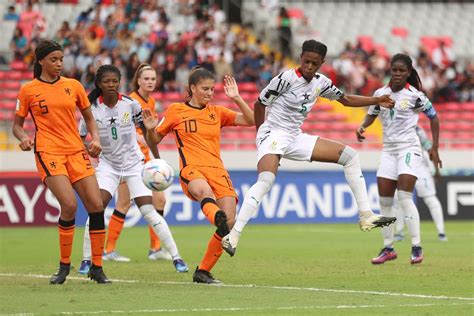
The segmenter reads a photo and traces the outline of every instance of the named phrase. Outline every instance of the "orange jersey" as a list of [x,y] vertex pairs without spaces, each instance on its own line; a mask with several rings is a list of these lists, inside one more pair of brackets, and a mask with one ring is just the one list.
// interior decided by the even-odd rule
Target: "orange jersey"
[[[147,101],[137,92],[139,91],[135,91],[131,93],[130,92],[129,97],[130,97],[138,102],[141,106],[142,110],[145,109],[149,109],[154,116],[156,116],[155,105],[155,99],[150,96]],[[139,145],[141,150],[145,157],[145,161],[151,160],[150,159],[150,150],[147,144],[146,143],[138,142]],[[137,135],[139,138],[138,134],[143,136],[142,130],[141,129],[137,127],[136,129]]]
[[76,106],[82,110],[90,106],[86,93],[82,85],[77,80],[61,77],[56,82],[50,83],[35,79],[23,85],[20,90],[15,114],[24,118],[30,113],[36,126],[35,139],[35,152],[44,152],[52,154],[59,154],[66,155],[75,153],[84,149],[84,145],[79,135],[75,115]]
[[180,169],[188,165],[224,168],[223,162],[220,157],[220,131],[223,126],[234,126],[234,124],[237,113],[222,106],[208,105],[201,109],[195,108],[186,103],[172,103],[165,112],[156,130],[160,134],[164,136],[172,131],[180,156]]

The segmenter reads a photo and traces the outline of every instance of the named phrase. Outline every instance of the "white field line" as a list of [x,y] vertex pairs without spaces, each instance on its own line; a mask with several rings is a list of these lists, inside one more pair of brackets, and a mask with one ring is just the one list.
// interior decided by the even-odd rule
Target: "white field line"
[[[412,293],[383,292],[381,291],[353,290],[347,289],[342,290],[322,288],[304,287],[276,286],[271,286],[247,284],[223,284],[219,285],[214,285],[219,287],[238,288],[268,289],[273,290],[307,291],[321,292],[338,293],[363,294],[371,295],[390,296],[412,298],[418,298],[440,300],[451,300],[474,301],[474,297],[460,297],[440,295],[410,294]],[[131,283],[154,284],[184,285],[207,286],[190,282],[164,281],[145,281],[121,279],[111,279],[112,282],[121,283]],[[31,278],[50,279],[49,275],[29,274],[5,273],[0,273],[0,277],[10,277],[14,278],[19,277]],[[87,278],[81,277],[68,276],[69,281],[70,280],[90,281]]]
[[[474,303],[455,303],[441,304],[427,303],[425,304],[410,304],[388,305],[375,304],[373,305],[337,305],[303,306],[293,306],[271,307],[239,307],[217,308],[198,308],[156,309],[128,310],[111,310],[71,312],[64,312],[54,313],[54,315],[84,315],[107,314],[126,314],[149,313],[180,313],[203,312],[221,312],[252,311],[263,311],[274,310],[278,311],[285,310],[307,310],[330,309],[353,309],[386,308],[398,308],[421,307],[446,306],[446,307],[453,306],[462,306],[473,305]],[[33,313],[19,313],[15,314],[0,314],[2,316],[29,316],[36,315]]]

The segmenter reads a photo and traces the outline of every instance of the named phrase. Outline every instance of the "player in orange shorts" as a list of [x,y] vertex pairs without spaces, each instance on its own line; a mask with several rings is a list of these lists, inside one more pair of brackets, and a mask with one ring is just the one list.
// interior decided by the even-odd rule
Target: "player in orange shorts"
[[214,91],[215,76],[209,71],[198,66],[192,70],[188,78],[188,90],[190,97],[187,102],[171,104],[165,112],[160,122],[147,111],[143,112],[146,127],[149,131],[147,135],[150,143],[158,143],[169,133],[173,133],[180,156],[180,183],[186,195],[193,200],[201,203],[201,208],[204,214],[213,225],[217,226],[217,230],[210,239],[206,253],[193,275],[193,281],[197,283],[217,284],[222,282],[213,277],[210,272],[222,254],[221,240],[233,225],[236,214],[237,197],[231,181],[220,157],[220,131],[223,126],[249,126],[254,125],[253,112],[239,94],[238,88],[234,78],[225,75],[224,82],[225,94],[239,106],[241,113],[235,112],[224,107],[210,104]]
[[[64,283],[70,271],[70,262],[75,226],[75,216],[77,205],[74,190],[77,192],[89,214],[90,226],[90,237],[92,245],[92,266],[88,274],[91,279],[99,283],[110,283],[102,270],[102,254],[105,236],[104,215],[103,205],[95,173],[76,127],[75,113],[76,107],[80,109],[92,137],[92,141],[87,149],[90,155],[95,157],[99,155],[101,151],[97,126],[90,109],[90,105],[85,90],[78,81],[60,76],[63,64],[63,54],[62,47],[54,41],[41,41],[35,50],[34,79],[22,86],[19,93],[13,126],[13,133],[20,142],[20,147],[24,152],[34,149],[36,164],[42,180],[58,200],[61,208],[59,222],[60,263],[58,271],[50,278],[50,284],[60,284]],[[36,127],[34,142],[26,133],[23,128],[24,120],[30,112]]]

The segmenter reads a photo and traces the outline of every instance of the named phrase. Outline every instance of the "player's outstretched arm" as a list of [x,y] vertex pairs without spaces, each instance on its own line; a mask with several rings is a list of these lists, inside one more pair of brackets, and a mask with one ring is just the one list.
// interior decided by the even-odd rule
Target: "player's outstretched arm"
[[34,144],[33,140],[26,134],[23,128],[23,123],[24,125],[25,118],[17,115],[15,115],[14,122],[13,121],[12,131],[15,137],[20,141],[19,145],[22,151],[29,151],[33,148]]
[[376,116],[368,114],[367,113],[362,123],[358,128],[356,131],[356,135],[357,139],[359,142],[363,142],[365,140],[365,136],[363,135],[365,132],[367,127],[371,126],[375,120],[376,118]]
[[98,128],[90,107],[81,110],[82,115],[88,131],[91,135],[92,138],[88,145],[88,151],[91,157],[98,157],[102,150],[100,143],[100,140],[98,132]]
[[224,77],[224,90],[227,96],[232,99],[234,103],[238,105],[242,113],[237,114],[234,122],[236,126],[251,126],[255,124],[254,118],[254,114],[252,110],[242,97],[240,96],[237,84],[235,80],[232,76],[226,75]]
[[363,107],[373,105],[378,105],[387,108],[394,108],[395,102],[391,99],[389,95],[384,95],[377,97],[370,97],[355,95],[344,95],[337,101],[341,102],[344,106],[353,107]]

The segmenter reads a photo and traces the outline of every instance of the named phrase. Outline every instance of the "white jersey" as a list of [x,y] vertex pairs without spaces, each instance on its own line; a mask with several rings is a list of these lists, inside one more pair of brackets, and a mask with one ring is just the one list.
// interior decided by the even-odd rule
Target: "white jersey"
[[344,95],[338,88],[334,86],[331,80],[322,74],[316,73],[310,82],[306,80],[298,69],[290,69],[273,78],[269,84],[262,90],[258,99],[261,104],[267,107],[265,121],[263,125],[267,125],[271,129],[279,129],[287,132],[293,135],[297,135],[301,133],[301,125],[315,103],[316,99],[320,96],[333,100],[338,99]]
[[408,83],[405,88],[397,92],[393,92],[390,86],[386,86],[375,91],[374,96],[380,96],[388,94],[395,102],[394,108],[390,109],[378,106],[370,106],[368,110],[368,115],[378,115],[382,122],[383,130],[383,150],[388,152],[397,153],[412,147],[420,147],[420,141],[416,131],[418,121],[420,112],[431,113],[432,112],[436,113],[433,108],[431,103],[426,96]]
[[[131,169],[138,164],[142,164],[144,157],[137,143],[136,129],[136,125],[142,124],[142,110],[140,104],[136,101],[126,96],[119,94],[119,98],[117,103],[112,109],[104,104],[100,96],[91,106],[92,113],[97,123],[101,147],[102,145],[102,152],[99,158],[101,160],[106,160],[110,166],[119,171],[125,171]],[[82,118],[79,127],[79,132],[82,137],[86,136],[88,132],[85,123]]]

